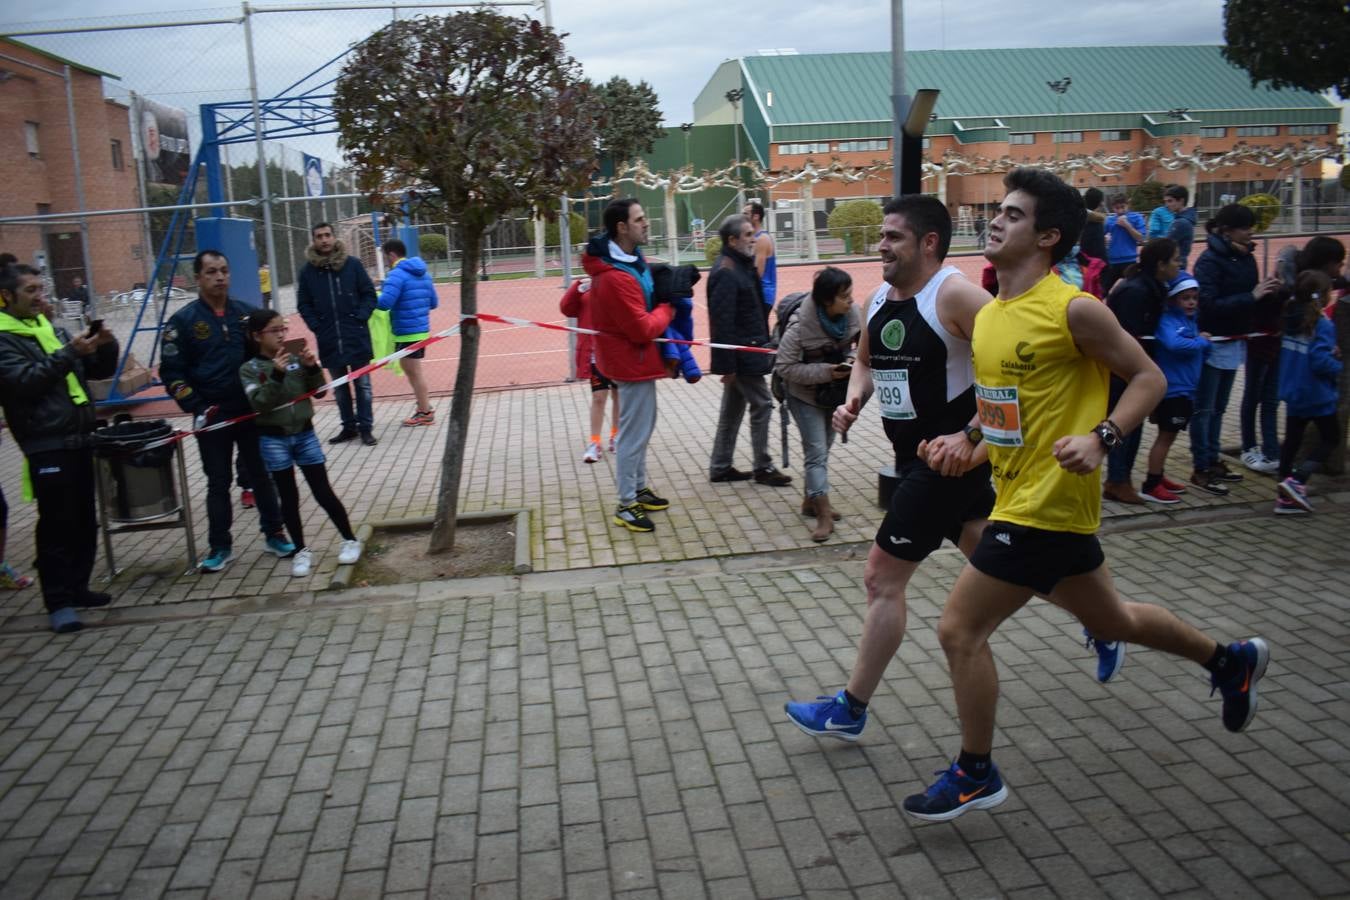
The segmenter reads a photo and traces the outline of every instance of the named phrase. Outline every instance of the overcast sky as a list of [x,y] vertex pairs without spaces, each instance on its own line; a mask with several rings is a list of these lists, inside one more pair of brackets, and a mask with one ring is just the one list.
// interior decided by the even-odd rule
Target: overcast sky
[[[590,78],[603,81],[616,74],[653,84],[668,125],[692,119],[692,101],[721,61],[767,49],[791,48],[803,53],[890,49],[890,3],[885,0],[848,0],[837,2],[764,0],[732,6],[686,0],[624,4],[606,0],[552,0],[553,25],[568,34],[566,45]],[[905,34],[907,49],[939,49],[1167,43],[1222,43],[1222,0],[1098,0],[1050,6],[1043,0],[909,0],[905,5]],[[123,76],[107,90],[115,97],[131,89],[195,114],[199,103],[247,99],[248,84],[242,25],[19,38],[73,60]],[[315,12],[255,16],[253,25],[261,96],[274,95],[389,20],[391,13],[334,9]],[[91,18],[91,11],[114,6],[85,0],[5,0],[3,20],[11,28],[173,21],[237,17],[241,7],[185,8],[181,0],[118,0],[118,17]],[[311,141],[306,149],[333,157],[331,141]],[[1047,7],[1057,11],[1053,19],[1045,17]]]

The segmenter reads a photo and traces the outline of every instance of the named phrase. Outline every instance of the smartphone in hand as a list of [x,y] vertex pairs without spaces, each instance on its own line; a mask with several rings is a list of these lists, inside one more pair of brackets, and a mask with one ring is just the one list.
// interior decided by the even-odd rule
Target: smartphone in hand
[[287,340],[283,342],[283,351],[293,356],[299,357],[303,351],[306,344],[306,338],[296,338]]
[[842,363],[834,366],[834,371],[842,373],[851,372],[852,367],[851,363]]

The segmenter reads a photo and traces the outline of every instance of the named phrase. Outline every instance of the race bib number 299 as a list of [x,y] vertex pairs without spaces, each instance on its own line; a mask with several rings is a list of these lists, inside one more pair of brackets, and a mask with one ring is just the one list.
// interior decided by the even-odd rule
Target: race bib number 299
[[883,369],[874,369],[872,373],[876,395],[879,401],[882,418],[894,420],[910,420],[918,417],[911,396],[908,383],[908,371],[904,369],[887,370]]
[[991,445],[1007,447],[1021,447],[1023,443],[1017,387],[987,387],[976,383],[975,392],[978,413],[984,438]]

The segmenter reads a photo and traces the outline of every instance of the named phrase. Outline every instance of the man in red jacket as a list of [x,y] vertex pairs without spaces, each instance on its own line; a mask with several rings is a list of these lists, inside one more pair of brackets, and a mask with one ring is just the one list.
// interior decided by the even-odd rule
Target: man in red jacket
[[614,199],[604,210],[604,231],[591,239],[582,260],[585,271],[592,277],[591,306],[593,327],[600,332],[594,339],[597,366],[616,384],[620,400],[619,429],[614,453],[619,500],[613,523],[636,532],[651,532],[655,528],[646,512],[668,509],[669,501],[656,495],[647,484],[646,452],[657,418],[656,381],[667,376],[659,346],[653,342],[672,323],[673,307],[654,300],[652,275],[639,249],[648,237],[649,222],[637,199]]

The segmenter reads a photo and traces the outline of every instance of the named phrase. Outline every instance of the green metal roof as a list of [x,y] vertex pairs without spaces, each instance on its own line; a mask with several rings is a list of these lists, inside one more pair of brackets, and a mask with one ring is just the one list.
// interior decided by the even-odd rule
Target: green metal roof
[[[1113,113],[1165,112],[1176,107],[1196,111],[1318,110],[1319,121],[1339,122],[1339,109],[1318,93],[1294,89],[1252,88],[1248,74],[1224,60],[1219,46],[1177,46],[1091,47],[911,51],[906,54],[906,88],[939,88],[942,92],[935,112],[940,119],[1039,116],[1099,115]],[[890,120],[891,53],[884,52],[746,56],[742,61],[748,87],[754,91],[772,126]],[[1058,98],[1045,83],[1068,76],[1073,80],[1068,92]]]
[[11,37],[0,36],[0,41],[7,42],[40,55],[60,64],[70,65],[74,69],[98,76],[106,77],[116,80],[121,80],[119,75],[102,71],[57,55],[41,48],[19,41]]

